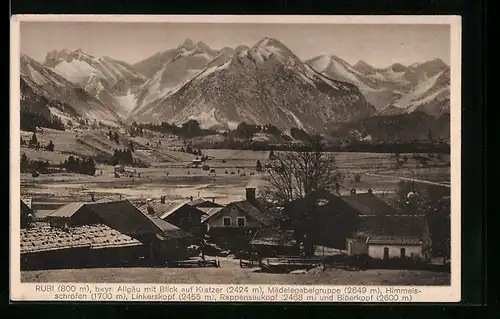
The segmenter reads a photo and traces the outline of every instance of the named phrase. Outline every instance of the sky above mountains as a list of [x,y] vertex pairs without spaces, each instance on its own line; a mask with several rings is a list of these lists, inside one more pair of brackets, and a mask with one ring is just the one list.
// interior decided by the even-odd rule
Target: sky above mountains
[[363,60],[375,67],[383,68],[397,62],[406,65],[417,63],[439,58],[450,65],[450,25],[379,25],[341,24],[213,24],[175,23],[122,23],[88,22],[83,23],[67,22],[21,22],[21,51],[42,63],[47,52],[57,49],[80,49],[89,54],[96,56],[108,56],[132,64],[149,57],[155,53],[164,51],[181,45],[188,37],[195,42],[202,41],[212,48],[235,47],[242,44],[251,46],[266,36],[276,38],[293,51],[300,59],[305,60],[324,54],[334,54],[352,64]]

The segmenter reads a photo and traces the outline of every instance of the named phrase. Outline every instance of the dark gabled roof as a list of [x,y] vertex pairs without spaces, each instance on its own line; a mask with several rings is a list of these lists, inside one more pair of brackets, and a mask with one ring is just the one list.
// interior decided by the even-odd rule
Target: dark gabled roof
[[52,212],[52,213],[47,216],[50,217],[62,217],[69,218],[82,209],[86,204],[87,203],[81,202],[73,202],[65,205]]
[[423,215],[362,215],[360,218],[360,223],[355,237],[360,237],[367,238],[367,242],[372,243],[397,243],[412,242],[417,243],[421,241],[424,235],[426,224],[426,217]]
[[[162,203],[152,202],[143,205],[139,207],[140,210],[147,213],[152,209],[155,215],[163,220],[180,209],[186,205],[185,201],[181,202],[168,202]],[[196,209],[194,206],[192,209],[193,212],[197,212],[200,216],[206,214],[200,209]]]
[[30,214],[34,216],[34,212],[22,199],[20,202],[20,208],[21,216],[28,216]]
[[149,206],[159,218],[164,219],[179,209],[184,205],[185,205],[185,202],[171,202],[159,203],[151,202],[144,205],[140,206],[141,211],[146,212],[147,212]]
[[32,207],[32,197],[23,197],[21,198],[21,202],[22,202],[31,209]]
[[214,215],[218,212],[224,208],[222,207],[212,207],[208,208],[196,208],[201,211],[204,215],[202,215],[201,220],[203,222],[209,218]]
[[126,199],[121,201],[97,202],[95,203],[87,204],[103,223],[124,233],[133,235],[152,234],[159,234],[177,229],[177,227],[170,224],[153,215],[144,213]]
[[296,241],[294,237],[294,230],[266,229],[260,229],[254,237],[250,242],[251,245],[277,246],[283,246],[292,247],[296,245]]
[[230,203],[237,206],[237,207],[265,225],[270,225],[274,223],[281,215],[280,211],[275,207],[271,204],[262,200],[257,199],[253,201],[243,200]]
[[358,194],[343,196],[341,197],[345,202],[358,211],[359,211],[360,215],[394,215],[398,213],[397,210],[388,204],[383,200],[375,195],[370,193],[362,193]]
[[265,225],[270,225],[274,223],[281,215],[279,210],[275,208],[272,204],[257,198],[253,201],[244,200],[236,201],[230,203],[224,207],[219,208],[207,211],[199,209],[201,211],[210,215],[208,216],[203,216],[203,222],[207,222],[215,216],[219,214],[225,207],[229,207],[232,205],[236,206],[238,209],[252,217],[258,221]]
[[147,204],[140,207],[139,210],[147,218],[159,228],[163,232],[157,237],[161,239],[170,238],[179,238],[192,237],[192,235],[184,231],[178,227],[162,219],[154,213],[149,213],[147,209]]
[[188,201],[186,204],[197,208],[204,207],[215,207],[213,206],[223,207],[223,206],[212,201],[204,198],[197,198],[192,201]]

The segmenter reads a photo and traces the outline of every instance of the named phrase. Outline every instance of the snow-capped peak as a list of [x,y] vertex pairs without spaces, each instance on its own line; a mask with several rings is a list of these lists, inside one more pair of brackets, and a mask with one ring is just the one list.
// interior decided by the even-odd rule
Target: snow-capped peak
[[254,60],[259,64],[271,58],[273,58],[288,66],[293,66],[302,64],[301,60],[287,47],[282,43],[276,39],[269,37],[265,37],[249,48],[248,52],[253,60]]

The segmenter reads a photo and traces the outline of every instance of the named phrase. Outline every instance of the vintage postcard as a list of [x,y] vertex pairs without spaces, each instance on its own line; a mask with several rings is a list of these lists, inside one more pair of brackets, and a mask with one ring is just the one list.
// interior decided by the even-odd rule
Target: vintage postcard
[[11,57],[11,279],[12,301],[130,301],[455,302],[460,300],[460,225],[461,19],[457,16],[231,16],[24,15],[12,17]]

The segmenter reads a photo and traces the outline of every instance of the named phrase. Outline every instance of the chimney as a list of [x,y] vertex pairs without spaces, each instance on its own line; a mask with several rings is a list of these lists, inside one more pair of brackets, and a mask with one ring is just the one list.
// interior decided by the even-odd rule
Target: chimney
[[94,193],[90,193],[90,200],[91,202],[95,202],[95,194]]
[[350,195],[355,195],[356,193],[356,189],[352,188],[354,189],[351,189],[350,193],[352,194]]
[[373,192],[371,188],[369,188],[367,192],[369,193],[367,194],[373,194]]
[[250,202],[253,202],[256,198],[256,189],[252,187],[247,187],[246,190],[246,200]]
[[166,204],[165,203],[166,196],[161,196],[160,201],[162,204]]
[[193,201],[193,196],[190,196],[190,201]]
[[216,203],[215,202],[215,197],[212,197],[212,202]]

